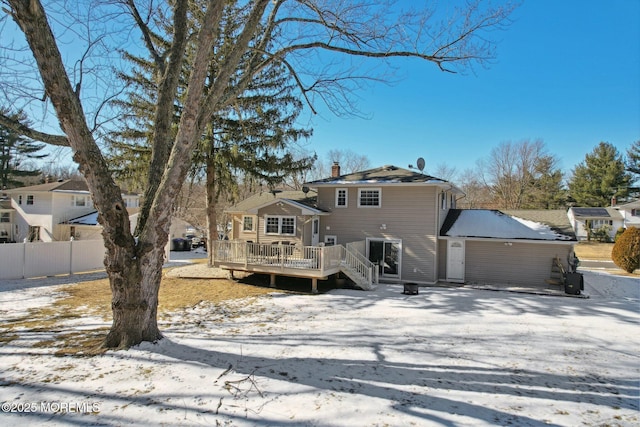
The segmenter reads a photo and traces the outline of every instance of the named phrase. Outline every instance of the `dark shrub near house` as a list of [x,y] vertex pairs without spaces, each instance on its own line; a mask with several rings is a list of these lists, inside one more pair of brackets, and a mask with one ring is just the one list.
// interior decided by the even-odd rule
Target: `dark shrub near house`
[[640,229],[633,227],[629,227],[617,239],[612,250],[612,259],[617,266],[629,273],[634,273],[632,272],[640,267]]

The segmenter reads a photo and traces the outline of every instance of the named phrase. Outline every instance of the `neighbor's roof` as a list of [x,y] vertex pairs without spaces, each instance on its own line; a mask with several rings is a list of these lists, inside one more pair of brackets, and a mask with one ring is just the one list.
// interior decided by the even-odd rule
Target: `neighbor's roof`
[[[89,193],[88,187],[84,179],[68,179],[70,180],[65,180],[24,187],[14,188],[9,190],[5,190],[6,193],[44,192],[74,192]],[[122,195],[138,196],[140,194],[124,191],[123,190]]]
[[95,211],[94,212],[69,220],[65,222],[66,224],[83,225],[97,225],[98,223],[97,216],[98,218],[98,213],[99,212]]
[[451,209],[448,214],[439,235],[449,237],[523,240],[546,241],[575,241],[577,237],[572,233],[571,235],[565,234],[559,230],[543,223],[529,220],[509,215],[497,210],[471,210]]
[[610,207],[605,208],[601,207],[573,207],[569,209],[572,211],[575,218],[592,219],[601,219],[606,218],[617,219],[621,219],[621,215],[618,210],[618,209]]
[[408,184],[412,183],[443,184],[450,184],[445,180],[418,172],[396,167],[391,165],[381,167],[324,179],[311,182],[306,185],[313,186],[338,185],[363,184]]
[[555,210],[503,210],[502,212],[515,217],[548,225],[552,229],[564,235],[569,236],[575,239],[575,232],[564,209],[559,209]]
[[290,204],[301,208],[305,208],[324,212],[316,207],[317,193],[311,189],[307,194],[302,191],[282,191],[276,190],[273,192],[264,192],[258,193],[236,204],[225,210],[225,212],[234,213],[246,213],[279,201],[284,201]]
[[[87,214],[62,222],[61,224],[84,225],[98,225],[98,211],[94,211]],[[131,223],[135,223],[137,220],[137,215],[139,211],[139,208],[126,208],[129,214],[129,218]]]
[[74,179],[66,180],[36,185],[5,190],[7,193],[30,192],[39,192],[62,191],[89,192],[87,184],[84,180]]
[[640,200],[638,200],[624,204],[619,205],[615,207],[615,209],[620,210],[628,210],[638,208],[640,208]]

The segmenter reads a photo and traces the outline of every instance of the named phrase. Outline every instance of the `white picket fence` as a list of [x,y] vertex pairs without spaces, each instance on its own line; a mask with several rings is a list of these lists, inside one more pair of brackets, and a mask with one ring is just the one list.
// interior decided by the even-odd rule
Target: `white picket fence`
[[52,242],[17,243],[5,244],[0,244],[0,280],[40,277],[83,272],[104,268],[105,249],[103,239],[97,240],[83,240]]

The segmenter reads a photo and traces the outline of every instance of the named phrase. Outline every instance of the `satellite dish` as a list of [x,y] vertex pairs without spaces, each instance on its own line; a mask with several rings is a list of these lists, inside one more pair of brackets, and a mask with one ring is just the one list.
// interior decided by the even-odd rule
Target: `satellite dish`
[[423,171],[425,166],[425,162],[424,158],[421,157],[417,159],[417,167],[422,173]]

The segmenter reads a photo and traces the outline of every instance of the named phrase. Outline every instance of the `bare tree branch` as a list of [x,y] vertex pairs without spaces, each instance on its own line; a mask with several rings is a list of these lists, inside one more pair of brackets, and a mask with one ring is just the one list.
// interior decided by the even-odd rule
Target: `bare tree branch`
[[0,113],[0,125],[7,127],[31,139],[53,145],[63,147],[70,147],[69,142],[66,136],[44,133],[33,129],[20,123],[20,122]]

